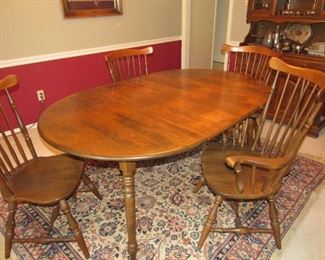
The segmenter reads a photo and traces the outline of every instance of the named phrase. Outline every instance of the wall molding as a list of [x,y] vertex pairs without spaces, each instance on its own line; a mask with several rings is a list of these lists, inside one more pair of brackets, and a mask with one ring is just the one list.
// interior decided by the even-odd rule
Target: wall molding
[[134,42],[119,44],[104,46],[94,48],[90,48],[78,50],[69,51],[65,52],[60,52],[48,54],[33,56],[14,59],[4,60],[0,60],[0,68],[4,68],[16,66],[29,64],[48,61],[68,58],[98,53],[107,52],[120,49],[128,48],[132,48],[141,46],[158,44],[170,42],[178,41],[182,40],[182,36],[181,35],[175,36],[163,38]]
[[242,42],[238,41],[227,41],[227,44],[234,46],[240,46],[240,43]]
[[181,64],[182,69],[186,69],[189,68],[189,64],[190,46],[190,39],[191,19],[191,6],[192,0],[183,0],[182,3],[182,37]]

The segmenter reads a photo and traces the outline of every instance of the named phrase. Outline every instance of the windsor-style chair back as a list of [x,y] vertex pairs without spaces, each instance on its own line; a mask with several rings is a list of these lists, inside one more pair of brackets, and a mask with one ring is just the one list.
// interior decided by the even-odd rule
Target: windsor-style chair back
[[[277,51],[271,49],[264,46],[232,46],[225,44],[223,46],[223,51],[228,53],[228,61],[227,65],[228,71],[232,71],[236,73],[241,73],[253,78],[253,79],[258,80],[265,82],[272,76],[271,70],[269,66],[269,60],[273,57],[280,57],[281,53]],[[233,143],[242,143],[247,142],[251,143],[256,133],[257,127],[257,121],[256,119],[258,115],[253,116],[241,122],[234,126],[231,130],[231,139]],[[227,135],[223,135],[224,139],[228,136]]]
[[153,53],[153,47],[148,47],[140,49],[127,49],[119,50],[108,53],[105,57],[109,72],[113,82],[117,82],[123,80],[129,79],[135,77],[139,77],[144,75],[148,75],[148,65],[147,56]]
[[[212,209],[209,214],[208,219],[203,229],[199,243],[200,249],[210,231],[221,232],[233,232],[241,234],[260,232],[274,234],[277,248],[281,248],[280,230],[277,211],[275,204],[275,196],[280,188],[282,178],[289,172],[291,164],[303,140],[325,100],[325,73],[320,71],[296,67],[287,64],[278,58],[271,58],[269,65],[274,73],[274,77],[270,78],[268,83],[271,88],[269,99],[261,116],[253,145],[231,144],[222,144],[212,143],[207,146],[202,155],[202,170],[206,183],[215,195],[215,201]],[[265,199],[269,202],[269,211],[272,229],[247,227],[241,225],[237,206],[231,203],[236,213],[236,228],[213,228],[213,224],[217,216],[217,210],[223,200],[237,201],[248,200],[258,200]],[[276,97],[276,105],[273,119],[268,123],[266,119],[271,104]]]
[[268,48],[264,46],[232,46],[225,44],[223,46],[223,51],[228,53],[227,71],[232,71],[238,73],[242,73],[252,77],[257,80],[266,81],[270,71],[270,69],[268,65],[269,61],[272,57],[281,57],[281,52]]
[[[222,50],[228,54],[227,70],[246,75],[260,81],[266,82],[274,77],[269,66],[269,60],[273,57],[279,57],[281,53],[263,46],[231,46],[225,43]],[[251,145],[256,136],[256,132],[258,127],[258,118],[261,113],[257,113],[238,123],[223,133],[222,138],[223,143],[231,142],[234,145],[238,144],[242,146],[247,145]],[[198,192],[205,182],[203,177],[201,177],[193,190],[194,194]]]
[[[18,78],[14,75],[9,75],[0,81],[0,91],[1,95],[0,110],[0,189],[2,197],[8,204],[8,216],[6,224],[5,239],[5,258],[10,257],[11,248],[13,243],[41,243],[64,242],[74,241],[78,243],[85,256],[89,258],[89,253],[78,224],[71,214],[67,199],[73,195],[78,187],[81,179],[83,179],[86,185],[90,185],[92,190],[95,194],[100,196],[97,190],[83,172],[83,161],[65,155],[61,155],[46,157],[38,157],[31,139],[19,113],[13,98],[10,93],[10,88],[15,87],[18,83]],[[72,231],[72,237],[49,237],[46,233],[41,236],[35,237],[17,237],[14,232],[15,226],[15,216],[18,204],[31,204],[45,206],[54,206],[48,230],[49,233],[61,209],[67,218],[69,226]]]

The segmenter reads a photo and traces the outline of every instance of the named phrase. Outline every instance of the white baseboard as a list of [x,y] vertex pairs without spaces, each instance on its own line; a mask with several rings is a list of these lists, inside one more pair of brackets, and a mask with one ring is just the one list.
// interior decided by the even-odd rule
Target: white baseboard
[[[27,125],[26,124],[26,128],[29,129],[37,128],[37,124],[39,123],[35,122]],[[10,136],[11,135],[11,131],[9,130],[8,130],[3,133],[7,136]],[[20,133],[20,128],[16,127],[18,128],[13,129],[14,133]]]

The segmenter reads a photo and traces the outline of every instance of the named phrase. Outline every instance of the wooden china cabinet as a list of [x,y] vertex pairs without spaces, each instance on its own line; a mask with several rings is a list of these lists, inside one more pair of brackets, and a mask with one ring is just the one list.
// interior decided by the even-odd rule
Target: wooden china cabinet
[[[264,45],[282,51],[282,59],[291,64],[299,66],[317,69],[325,72],[325,0],[248,0],[247,21],[250,25],[250,30],[241,45]],[[314,124],[310,130],[309,136],[317,137],[322,127],[325,127],[325,105],[317,117]]]

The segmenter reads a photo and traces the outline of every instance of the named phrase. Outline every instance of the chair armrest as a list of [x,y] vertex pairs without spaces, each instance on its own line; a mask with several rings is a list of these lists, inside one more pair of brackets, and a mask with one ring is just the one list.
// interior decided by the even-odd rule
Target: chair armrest
[[226,163],[229,167],[233,168],[236,174],[236,179],[237,189],[240,193],[244,193],[244,177],[241,173],[242,169],[242,164],[248,165],[252,166],[252,170],[250,178],[250,190],[253,192],[255,185],[255,171],[256,167],[259,167],[270,170],[278,170],[282,169],[287,166],[290,161],[290,157],[270,158],[254,156],[246,155],[236,155],[232,156],[228,156],[226,159]]
[[228,156],[226,159],[226,163],[229,167],[234,168],[238,167],[239,165],[244,164],[263,168],[271,170],[276,170],[284,168],[289,162],[290,161],[290,157],[286,156],[287,157],[273,158],[269,158],[253,156],[245,155],[236,155],[232,156]]

